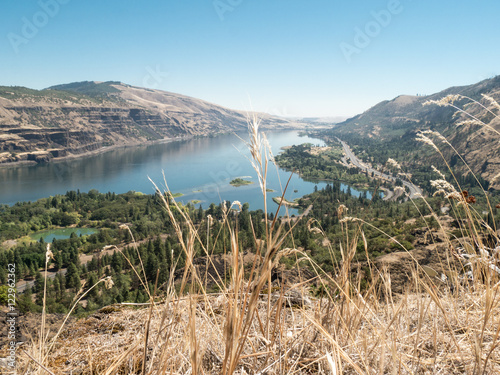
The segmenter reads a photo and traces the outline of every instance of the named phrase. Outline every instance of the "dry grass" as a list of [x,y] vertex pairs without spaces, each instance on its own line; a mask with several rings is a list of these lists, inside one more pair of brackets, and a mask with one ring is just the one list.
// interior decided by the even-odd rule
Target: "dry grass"
[[[209,261],[217,234],[213,233],[209,242],[203,244],[194,225],[168,192],[159,192],[187,259],[181,285],[176,290],[172,277],[161,302],[155,302],[154,294],[144,308],[117,306],[77,322],[59,335],[53,347],[44,343],[42,332],[40,341],[29,346],[27,354],[20,357],[18,373],[41,374],[51,373],[112,374],[432,374],[500,374],[500,313],[500,283],[496,266],[499,249],[488,249],[483,240],[487,234],[498,243],[496,230],[486,226],[464,194],[450,198],[457,217],[463,219],[461,246],[447,238],[448,250],[444,269],[450,270],[446,276],[415,264],[407,292],[397,296],[391,292],[391,275],[369,263],[374,280],[367,289],[361,287],[361,274],[354,276],[350,271],[358,242],[364,243],[367,256],[370,250],[363,233],[364,222],[346,216],[346,207],[338,207],[344,235],[341,260],[336,260],[337,267],[334,274],[327,274],[305,254],[296,249],[283,248],[284,239],[292,236],[297,221],[266,221],[266,238],[255,238],[255,261],[249,275],[244,270],[242,256],[238,246],[236,221],[239,201],[232,204],[236,209],[225,212],[224,225],[230,236],[231,278],[225,283],[222,274],[216,281],[222,293],[208,294],[205,282],[193,264],[195,243],[199,243]],[[305,261],[316,271],[315,283],[322,286],[322,298],[308,297],[308,280],[278,287],[271,283],[271,272],[283,256],[294,257],[298,273]],[[269,158],[266,139],[258,133],[258,122],[254,119],[249,126],[252,163],[257,172],[264,199]],[[175,221],[174,210],[183,215],[183,224]],[[321,233],[321,229],[308,222],[309,230]],[[183,234],[182,227],[188,228],[187,235]]]
[[[453,373],[482,373],[491,374],[500,372],[498,341],[499,317],[493,314],[486,320],[487,311],[499,310],[497,287],[490,296],[485,288],[476,291],[440,292],[430,289],[426,292],[409,294],[383,300],[353,296],[347,301],[332,301],[328,298],[312,299],[311,305],[306,307],[284,308],[278,294],[272,297],[273,310],[267,311],[267,295],[262,295],[257,303],[252,329],[247,336],[234,373],[263,374],[332,373],[326,357],[330,353],[340,374],[394,373],[398,374]],[[201,298],[197,296],[187,297],[158,305],[151,319],[147,371],[152,374],[179,374],[194,373],[193,364],[197,366],[197,373],[222,374],[227,343],[228,305],[232,298],[225,293]],[[48,364],[54,374],[70,372],[89,374],[119,373],[124,374],[140,373],[143,363],[144,338],[149,314],[148,309],[122,308],[108,314],[102,314],[79,321],[61,337],[52,352]],[[267,333],[264,328],[267,324],[275,329]],[[190,333],[195,327],[196,342]],[[164,313],[169,317],[163,321]]]

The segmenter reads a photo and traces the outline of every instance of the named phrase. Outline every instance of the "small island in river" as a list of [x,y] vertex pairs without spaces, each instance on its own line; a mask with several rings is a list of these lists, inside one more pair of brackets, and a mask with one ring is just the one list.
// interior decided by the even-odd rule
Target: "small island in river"
[[239,187],[241,186],[253,184],[254,182],[242,179],[243,178],[236,178],[231,181],[230,180],[230,185],[234,186],[235,187]]

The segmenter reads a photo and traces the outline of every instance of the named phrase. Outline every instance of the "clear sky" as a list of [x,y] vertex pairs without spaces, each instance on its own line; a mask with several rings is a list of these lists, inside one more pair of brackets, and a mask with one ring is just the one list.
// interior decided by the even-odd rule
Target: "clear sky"
[[488,0],[240,0],[3,0],[0,15],[0,85],[18,85],[39,89],[62,83],[87,80],[105,81],[112,80],[185,94],[236,109],[254,109],[280,115],[303,116],[320,116],[355,115],[381,101],[402,94],[430,94],[450,86],[470,84],[500,74],[500,37],[499,28],[500,0]]

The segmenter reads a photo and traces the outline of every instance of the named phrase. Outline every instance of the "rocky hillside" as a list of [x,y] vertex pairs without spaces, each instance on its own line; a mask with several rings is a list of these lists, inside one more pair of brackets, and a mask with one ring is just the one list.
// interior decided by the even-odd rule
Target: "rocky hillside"
[[[81,82],[56,86],[41,91],[20,87],[0,87],[0,163],[29,160],[44,162],[57,158],[99,150],[104,147],[141,143],[179,137],[200,136],[242,130],[246,128],[246,112],[232,110],[194,98],[163,91],[136,87],[117,82]],[[263,119],[262,124],[264,128],[273,129],[300,127],[298,123],[265,114],[256,114]]]
[[[500,130],[500,119],[492,114],[500,115],[500,107],[483,96],[488,96],[500,103],[500,76],[468,86],[453,87],[429,96],[400,96],[390,101],[383,101],[365,112],[338,125],[333,131],[336,136],[343,137],[370,139],[385,144],[389,141],[401,139],[415,138],[417,131],[422,130],[431,130],[439,132],[449,140],[472,168],[474,172],[479,174],[485,179],[491,182],[496,189],[500,188],[500,179],[494,179],[500,171],[500,149],[498,145],[499,138],[498,134],[483,126],[476,124],[461,124],[470,117],[449,106],[427,105],[422,105],[429,101],[438,101],[449,95],[460,95],[453,104],[471,114],[482,121],[490,125],[493,129]],[[442,151],[449,160],[456,157],[450,148],[443,147]],[[415,143],[416,149],[408,152],[421,150],[422,145]],[[478,101],[481,105],[475,104],[464,96]]]

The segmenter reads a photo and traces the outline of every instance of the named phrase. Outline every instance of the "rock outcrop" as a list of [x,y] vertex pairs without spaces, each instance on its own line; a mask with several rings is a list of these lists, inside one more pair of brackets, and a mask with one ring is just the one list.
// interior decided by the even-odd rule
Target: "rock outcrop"
[[[47,162],[53,159],[99,150],[104,147],[136,144],[180,137],[199,136],[245,130],[247,125],[247,113],[232,110],[194,98],[172,93],[135,87],[116,82],[96,83],[92,81],[58,86],[39,91],[20,87],[0,87],[0,163],[22,161]],[[297,127],[302,125],[265,114],[258,114],[264,128],[276,129]]]

